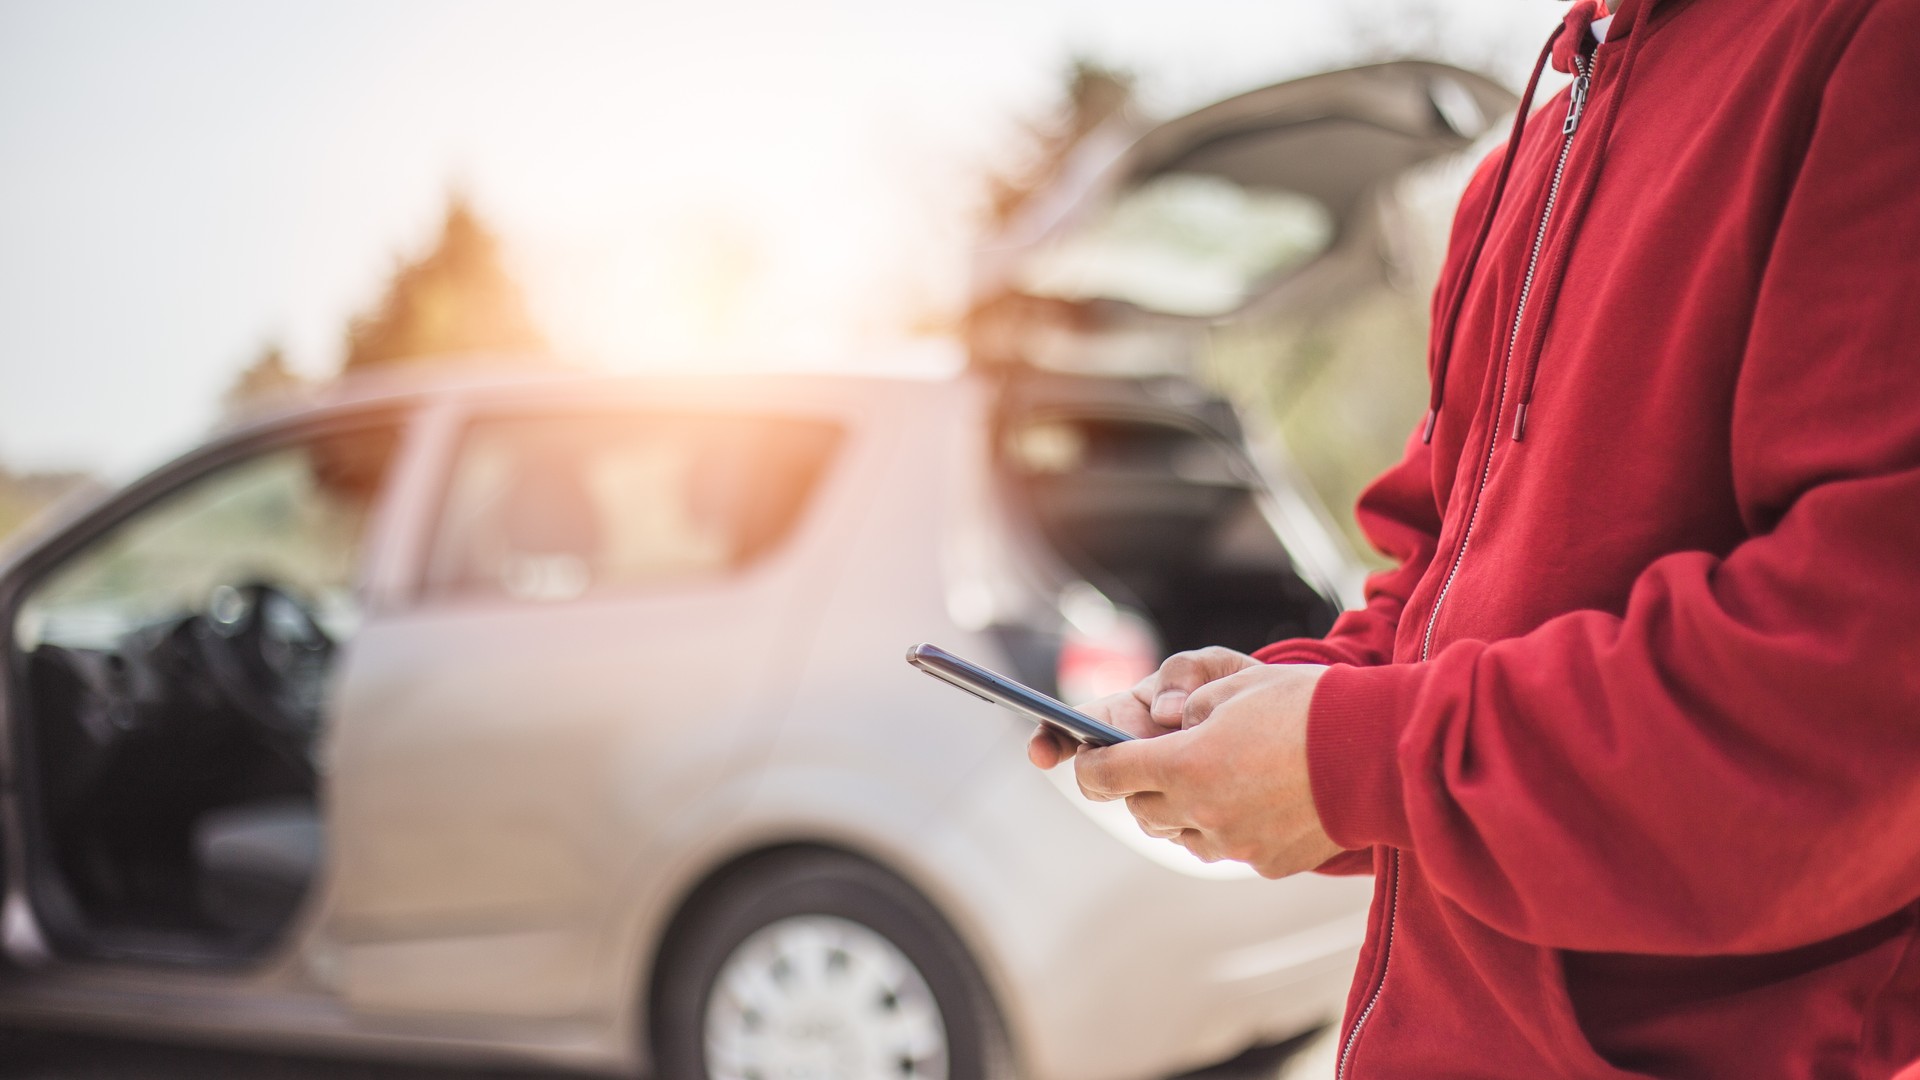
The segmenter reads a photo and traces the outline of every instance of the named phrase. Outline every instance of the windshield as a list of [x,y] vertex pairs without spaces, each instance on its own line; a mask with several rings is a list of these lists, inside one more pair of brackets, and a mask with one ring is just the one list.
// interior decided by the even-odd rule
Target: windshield
[[1220,176],[1176,173],[1160,176],[1122,194],[1081,227],[1059,238],[1026,262],[1020,284],[1026,294],[1069,300],[1112,299],[1166,314],[1206,317],[1228,314],[1246,302],[1263,281],[1306,264],[1326,249],[1332,239],[1333,217],[1319,202],[1298,193],[1275,189],[1248,189]]

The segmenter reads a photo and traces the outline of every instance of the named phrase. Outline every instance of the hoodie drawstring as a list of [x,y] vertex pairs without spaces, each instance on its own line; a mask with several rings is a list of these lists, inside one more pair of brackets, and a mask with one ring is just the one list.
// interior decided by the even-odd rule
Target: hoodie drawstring
[[1429,409],[1422,430],[1422,442],[1431,443],[1440,409],[1444,401],[1444,391],[1454,345],[1454,334],[1467,293],[1505,192],[1541,76],[1556,43],[1564,30],[1564,25],[1555,28],[1537,59],[1520,101],[1510,135],[1497,173],[1487,209],[1476,232],[1461,278],[1448,304],[1443,322],[1437,329],[1440,348],[1431,381]]
[[[1556,305],[1560,282],[1570,244],[1563,244],[1547,278],[1541,306],[1542,317],[1526,355],[1512,436],[1515,441],[1524,440],[1527,415],[1533,396],[1540,359],[1544,349],[1545,319]],[[1630,29],[1632,19],[1640,14],[1638,10],[1627,13],[1628,23],[1616,23],[1617,29],[1626,31],[1626,49],[1612,81],[1615,96],[1622,93],[1640,48],[1651,36],[1644,28]],[[1588,170],[1577,194],[1568,206],[1569,220],[1566,227],[1570,235],[1576,235],[1585,215],[1590,196],[1604,162],[1603,156]],[[1618,109],[1609,109],[1602,115],[1600,127],[1593,136],[1597,146],[1603,148],[1608,144]],[[1571,70],[1576,66],[1571,52],[1563,58],[1557,51],[1554,58],[1556,69]]]
[[[1502,203],[1542,72],[1550,59],[1558,71],[1569,72],[1575,69],[1574,56],[1584,48],[1591,23],[1606,12],[1599,0],[1578,0],[1547,39],[1533,68],[1520,101],[1487,208],[1475,236],[1461,279],[1448,303],[1446,313],[1438,331],[1439,352],[1432,377],[1429,408],[1422,430],[1422,442],[1431,443],[1444,398],[1446,379],[1450,367],[1455,332],[1472,278],[1476,271],[1496,215]],[[1520,413],[1522,417],[1531,398],[1538,355],[1533,353],[1525,370],[1520,398]]]

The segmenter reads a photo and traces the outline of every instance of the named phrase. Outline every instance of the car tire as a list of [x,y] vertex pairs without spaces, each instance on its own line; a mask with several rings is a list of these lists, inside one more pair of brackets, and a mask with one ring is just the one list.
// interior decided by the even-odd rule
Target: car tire
[[[652,982],[650,1027],[654,1076],[661,1080],[734,1080],[763,1075],[819,1075],[865,1080],[870,1076],[943,1078],[947,1080],[1006,1080],[1013,1076],[1008,1040],[984,981],[958,937],[929,902],[905,882],[869,861],[838,851],[788,848],[729,869],[694,894],[667,934]],[[838,978],[848,988],[836,998],[851,1015],[822,1018],[819,997],[795,1004],[796,998]],[[882,1073],[864,1064],[894,1051],[875,1044],[875,1035],[914,1045]],[[814,969],[788,978],[802,989],[783,992],[779,969],[792,958],[791,970]],[[945,1050],[938,1055],[908,1060],[932,1044],[935,1025]],[[868,1020],[873,1010],[890,1010],[883,1020]],[[826,957],[823,969],[807,958]],[[842,1031],[842,1021],[863,1029]]]

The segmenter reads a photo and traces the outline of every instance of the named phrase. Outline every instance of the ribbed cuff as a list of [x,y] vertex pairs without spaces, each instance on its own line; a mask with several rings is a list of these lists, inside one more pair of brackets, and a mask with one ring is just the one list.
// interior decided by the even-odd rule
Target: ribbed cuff
[[1332,666],[1319,681],[1309,707],[1307,741],[1309,779],[1315,805],[1328,836],[1346,849],[1358,849],[1383,844],[1407,849],[1412,844],[1398,762],[1398,744],[1426,672],[1423,666],[1396,665],[1367,668]]
[[1310,638],[1297,638],[1283,640],[1259,648],[1250,655],[1266,664],[1331,664],[1343,662],[1321,640]]

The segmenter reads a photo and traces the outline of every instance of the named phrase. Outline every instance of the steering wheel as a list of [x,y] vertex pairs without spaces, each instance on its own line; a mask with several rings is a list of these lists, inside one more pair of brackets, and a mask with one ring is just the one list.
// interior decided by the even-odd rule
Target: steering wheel
[[304,756],[320,728],[326,680],[337,645],[302,602],[284,588],[261,580],[239,585],[220,585],[213,590],[198,638],[216,690],[229,706],[277,741],[292,741]]

